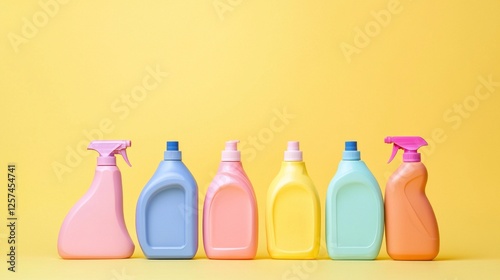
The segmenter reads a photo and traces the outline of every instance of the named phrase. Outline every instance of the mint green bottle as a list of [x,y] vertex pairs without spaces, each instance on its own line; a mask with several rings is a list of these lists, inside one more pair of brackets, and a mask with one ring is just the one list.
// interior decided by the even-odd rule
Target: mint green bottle
[[360,158],[360,153],[357,149],[357,141],[346,141],[343,158],[340,162],[336,173],[329,185],[326,198],[326,239],[328,255],[333,259],[374,259],[379,255],[384,229],[384,211],[383,200],[380,188],[376,180],[364,162]]

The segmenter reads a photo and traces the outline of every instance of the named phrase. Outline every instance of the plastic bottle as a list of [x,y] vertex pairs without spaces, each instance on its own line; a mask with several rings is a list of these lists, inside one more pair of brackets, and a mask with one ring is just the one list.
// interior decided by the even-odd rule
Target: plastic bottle
[[393,151],[389,162],[391,162],[399,149],[404,149],[403,162],[397,170],[392,174],[387,183],[385,194],[386,236],[387,251],[390,257],[396,260],[431,260],[435,258],[439,251],[439,234],[437,222],[432,207],[425,194],[425,188],[428,176],[426,168],[421,162],[421,157],[417,150],[428,143],[421,137],[415,136],[413,137],[389,137],[385,138],[385,143],[394,143]]
[[374,259],[378,256],[382,242],[384,227],[384,205],[380,188],[375,178],[366,165],[360,158],[360,153],[357,149],[357,141],[346,141],[344,152],[336,173],[329,185],[326,200],[326,239],[328,255],[333,259]]
[[122,155],[126,163],[130,165],[126,153],[126,148],[131,146],[131,140],[104,140],[102,141],[92,141],[87,149],[97,151],[100,155],[97,159],[97,165],[93,181],[88,191],[74,206],[67,215],[60,230],[58,240],[58,252],[61,257],[67,259],[93,259],[116,258],[128,258],[133,254],[134,246],[124,222],[122,185],[121,174],[116,164],[115,154]]
[[156,171],[142,191],[138,200],[136,211],[136,229],[139,243],[146,257],[150,259],[190,259],[194,257],[198,248],[198,191],[195,179],[182,161],[182,156],[179,150],[177,141],[167,141],[164,156],[164,161],[160,162]]
[[267,201],[266,216],[267,245],[269,254],[272,258],[283,259],[313,259],[317,257],[320,245],[320,236],[321,220],[319,196],[313,183],[307,172],[305,164],[302,157],[302,153],[299,149],[299,142],[295,141],[289,141],[287,150],[284,154],[284,161],[278,174],[272,182],[268,190]]
[[218,171],[210,185],[207,191],[204,203],[203,220],[203,234],[204,246],[207,257],[211,259],[253,259],[256,254],[258,242],[258,218],[256,198],[251,183],[246,174],[242,166],[240,152],[236,150],[238,141],[228,141],[222,154],[222,159]]

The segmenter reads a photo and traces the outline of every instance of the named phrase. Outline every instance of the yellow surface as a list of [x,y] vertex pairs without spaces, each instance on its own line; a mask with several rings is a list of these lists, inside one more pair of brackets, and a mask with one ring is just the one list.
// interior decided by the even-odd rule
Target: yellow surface
[[[106,262],[61,262],[57,260],[56,239],[61,222],[71,207],[88,189],[94,172],[96,153],[84,151],[89,138],[131,139],[134,145],[128,150],[132,168],[118,160],[123,175],[126,222],[135,244],[134,215],[137,197],[162,158],[166,139],[178,139],[186,163],[198,181],[202,199],[217,168],[224,142],[229,139],[240,139],[245,168],[254,186],[259,208],[259,258],[267,258],[264,213],[267,188],[279,169],[287,140],[300,140],[309,173],[319,191],[323,214],[327,186],[337,167],[345,139],[357,139],[363,158],[384,189],[388,177],[398,166],[401,156],[391,164],[386,164],[392,149],[382,141],[388,135],[420,135],[428,140],[431,146],[423,151],[423,160],[429,171],[427,193],[437,215],[441,238],[440,259],[496,259],[500,251],[500,193],[498,171],[500,152],[500,51],[500,2],[495,0],[472,1],[414,1],[406,0],[346,1],[252,1],[230,0],[189,1],[68,1],[62,5],[50,0],[32,1],[5,0],[0,2],[0,91],[3,97],[0,107],[0,182],[0,225],[6,220],[6,164],[15,161],[18,167],[18,243],[19,269],[36,277],[51,273],[96,273],[107,279],[112,278]],[[483,261],[465,261],[422,263],[383,262],[352,264],[352,273],[365,273],[358,266],[371,267],[370,275],[389,273],[393,268],[401,275],[442,275],[440,279],[467,278],[468,273],[482,273]],[[164,271],[199,273],[194,266],[130,259],[135,272],[145,270],[142,265]],[[246,277],[268,264],[278,275],[292,263],[277,261],[257,261],[243,264],[240,271],[250,271]],[[0,276],[4,280],[7,228],[1,226],[0,234]],[[216,274],[225,272],[219,262],[200,261],[193,264]],[[330,262],[325,276],[348,264]],[[21,261],[33,256],[40,257],[40,261]],[[383,246],[379,257],[388,257]],[[138,246],[134,256],[143,257]],[[205,256],[201,245],[197,257]],[[407,271],[405,267],[423,268]]]
[[365,261],[335,261],[323,259],[319,260],[272,260],[268,259],[248,261],[228,260],[213,260],[203,259],[187,261],[176,260],[166,261],[152,261],[140,258],[121,260],[91,260],[81,261],[69,260],[65,261],[54,257],[28,258],[20,266],[20,272],[6,279],[43,279],[45,275],[47,279],[79,279],[128,280],[151,279],[256,279],[308,280],[321,279],[429,279],[449,280],[470,279],[497,279],[500,272],[500,260],[438,260],[430,262],[422,261],[397,261],[387,260]]

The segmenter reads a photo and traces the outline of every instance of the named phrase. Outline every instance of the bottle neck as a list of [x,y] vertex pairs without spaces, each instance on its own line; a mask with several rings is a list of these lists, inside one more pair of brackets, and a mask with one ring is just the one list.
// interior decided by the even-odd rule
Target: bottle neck
[[168,150],[164,152],[164,161],[181,161],[182,159],[182,155],[181,151],[170,151]]
[[242,165],[241,161],[221,161],[219,167],[219,171],[227,171],[233,169],[242,169]]
[[97,159],[97,166],[116,166],[116,157],[114,156],[99,156]]
[[347,151],[347,150],[343,152],[343,158],[341,158],[345,161],[359,161],[361,159],[360,156],[360,152],[358,151]]
[[406,162],[421,162],[421,154],[415,151],[405,151],[403,155],[403,161]]
[[247,177],[246,172],[245,172],[243,167],[241,161],[221,161],[219,165],[219,166],[216,177],[218,175],[234,177]]
[[283,161],[281,165],[281,169],[280,172],[289,173],[294,173],[299,172],[305,174],[307,174],[307,171],[306,166],[304,161]]

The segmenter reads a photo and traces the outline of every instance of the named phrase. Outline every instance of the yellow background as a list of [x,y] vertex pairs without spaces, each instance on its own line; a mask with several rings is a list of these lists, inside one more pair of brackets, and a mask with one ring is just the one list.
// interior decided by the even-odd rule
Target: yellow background
[[[7,163],[16,162],[18,167],[18,231],[20,271],[34,271],[36,261],[23,263],[22,258],[51,259],[50,264],[64,267],[66,262],[58,260],[56,244],[59,227],[70,208],[87,191],[93,176],[96,154],[78,149],[88,141],[86,134],[107,139],[131,139],[133,144],[128,153],[132,169],[118,159],[123,178],[125,219],[136,246],[135,256],[143,258],[135,234],[135,205],[141,190],[162,159],[165,140],[179,139],[184,161],[198,181],[202,201],[211,178],[216,172],[225,140],[240,139],[244,166],[254,186],[259,206],[259,258],[267,258],[264,215],[267,186],[277,173],[288,140],[300,140],[307,167],[320,195],[323,214],[326,190],[340,160],[345,140],[356,139],[362,156],[378,180],[383,192],[388,177],[401,162],[401,153],[392,164],[386,164],[392,149],[382,141],[386,135],[421,135],[432,145],[423,151],[423,160],[429,171],[427,194],[437,215],[441,237],[441,250],[437,260],[496,259],[500,248],[500,188],[498,176],[500,103],[500,2],[380,0],[374,1],[250,1],[241,0],[171,1],[69,1],[65,4],[51,1],[9,1],[0,2],[0,90],[3,99],[0,103],[0,181],[7,182]],[[147,81],[155,86],[127,105],[126,100],[156,68],[169,76]],[[6,227],[0,228],[0,273],[5,273]],[[6,218],[6,184],[2,182],[0,217]],[[269,271],[284,264],[279,261],[266,261]],[[374,19],[382,12],[391,16],[380,23]],[[67,167],[62,175],[54,171],[54,165]],[[486,88],[480,79],[493,80],[495,84]],[[205,258],[201,239],[197,258]],[[49,16],[41,3],[52,3]],[[388,259],[384,246],[378,258]],[[347,55],[343,50],[348,44],[353,52]],[[109,272],[98,277],[109,279],[113,277]],[[322,216],[322,239],[324,244],[324,220]],[[327,257],[324,245],[319,256]],[[207,262],[193,266],[211,266]],[[381,273],[377,265],[368,265]],[[36,28],[26,31],[31,23]]]

